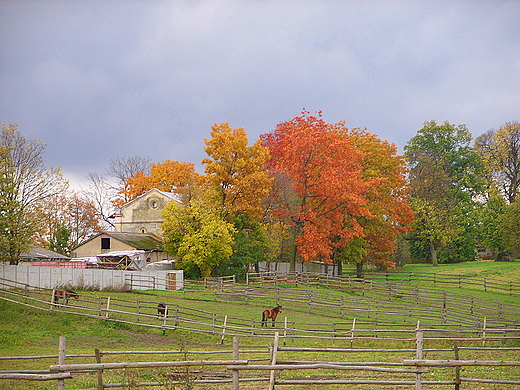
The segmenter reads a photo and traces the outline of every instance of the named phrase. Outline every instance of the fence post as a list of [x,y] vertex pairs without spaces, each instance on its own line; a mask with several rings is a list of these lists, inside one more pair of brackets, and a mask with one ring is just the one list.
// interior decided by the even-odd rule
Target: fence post
[[284,319],[284,328],[283,343],[284,347],[286,345],[287,331],[287,329],[288,321],[286,316]]
[[53,311],[53,307],[55,304],[55,297],[56,291],[54,288],[52,291],[51,302],[50,309],[51,313]]
[[[104,390],[103,379],[103,370],[101,369],[99,370],[97,370],[97,390]],[[101,363],[101,357],[102,355],[100,350],[99,349],[95,349],[95,353],[96,363]]]
[[[59,348],[58,365],[62,365],[66,364],[66,337],[64,336],[60,336],[59,339]],[[59,379],[58,382],[57,389],[60,390],[65,390],[65,380],[63,379]]]
[[483,322],[482,340],[482,346],[485,347],[486,343],[486,325],[487,319],[488,318],[484,317]]
[[107,297],[107,304],[105,316],[107,318],[109,318],[110,301],[110,299],[112,298],[110,297],[111,296]]
[[[455,366],[455,390],[459,390],[460,388],[461,379],[460,378],[460,366]],[[459,349],[457,345],[455,345],[454,348],[454,358],[455,360],[459,360]]]
[[[420,321],[418,321],[416,331],[416,359],[420,361],[423,357],[423,332],[420,328]],[[418,373],[416,375],[416,382],[415,389],[417,390],[421,390],[422,388],[422,374]]]
[[[239,340],[237,336],[233,336],[233,360],[238,361],[239,359]],[[234,370],[232,371],[233,383],[233,390],[239,390],[239,372],[238,370]]]
[[[277,332],[276,331],[274,340],[272,344],[271,359],[271,366],[272,366],[276,365],[278,348],[279,340],[279,333]],[[270,375],[270,377],[269,390],[274,390],[275,388],[275,378],[276,370],[271,370]]]
[[225,315],[224,320],[221,339],[221,344],[225,343],[224,342],[226,327],[228,317],[229,316]]
[[353,347],[354,335],[355,326],[356,322],[356,318],[353,319],[353,320],[351,332],[351,337],[350,344],[351,348]]

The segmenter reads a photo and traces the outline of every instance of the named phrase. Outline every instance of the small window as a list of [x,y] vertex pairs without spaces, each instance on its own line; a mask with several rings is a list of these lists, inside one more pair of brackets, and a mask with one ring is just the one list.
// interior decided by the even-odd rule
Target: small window
[[158,203],[157,200],[152,200],[151,202],[151,206],[154,210],[155,209],[158,207]]
[[110,238],[101,238],[101,249],[110,249]]

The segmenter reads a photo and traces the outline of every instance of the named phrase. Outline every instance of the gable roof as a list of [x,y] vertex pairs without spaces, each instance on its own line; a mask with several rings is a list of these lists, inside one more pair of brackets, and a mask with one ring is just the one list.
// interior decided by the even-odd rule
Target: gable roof
[[79,245],[80,246],[102,235],[105,235],[129,245],[139,250],[152,251],[163,251],[162,243],[160,238],[153,234],[149,233],[128,233],[107,231],[98,234],[90,238]]
[[132,200],[122,205],[120,208],[124,208],[128,205],[132,204],[140,199],[145,197],[149,195],[153,192],[157,193],[168,198],[172,201],[177,201],[175,202],[181,203],[181,198],[179,194],[171,192],[162,191],[156,188],[153,188],[148,191]]
[[24,252],[20,254],[20,258],[30,260],[36,259],[51,260],[69,260],[70,258],[66,256],[56,252],[40,247],[33,247],[28,252]]

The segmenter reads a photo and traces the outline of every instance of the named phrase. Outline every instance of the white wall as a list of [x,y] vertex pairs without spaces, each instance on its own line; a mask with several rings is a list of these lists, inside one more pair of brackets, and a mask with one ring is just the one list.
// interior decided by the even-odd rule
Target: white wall
[[[183,270],[177,270],[135,271],[92,269],[66,268],[39,266],[19,266],[2,264],[0,267],[0,278],[14,280],[20,283],[24,283],[34,287],[47,288],[55,288],[65,286],[72,286],[76,288],[91,288],[96,287],[100,289],[122,289],[125,283],[125,279],[132,275],[135,280],[141,276],[154,276],[157,281],[155,288],[162,290],[167,290],[166,281],[167,275],[174,273],[175,277],[177,290],[183,288]],[[153,288],[151,283],[144,282],[144,277],[142,282],[140,282],[140,287],[133,288],[143,290]]]

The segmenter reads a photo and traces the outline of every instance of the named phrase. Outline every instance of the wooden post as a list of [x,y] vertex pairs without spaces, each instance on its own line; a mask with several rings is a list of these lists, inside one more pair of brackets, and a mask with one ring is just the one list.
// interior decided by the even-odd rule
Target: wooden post
[[487,319],[488,318],[484,317],[483,322],[482,340],[482,346],[485,347],[486,343],[486,325]]
[[223,326],[222,330],[221,343],[222,344],[224,343],[225,333],[226,329],[227,321],[228,316],[226,315],[225,314]]
[[[99,370],[97,370],[97,390],[104,390],[103,379],[103,370],[101,369]],[[95,353],[96,363],[101,363],[101,353],[99,349],[95,349]]]
[[[416,331],[416,359],[418,360],[422,360],[423,356],[423,331],[420,330],[420,323],[418,320]],[[421,390],[422,388],[422,374],[418,373],[416,375],[416,382],[415,389],[417,390]]]
[[52,313],[53,307],[55,304],[55,297],[56,291],[54,288],[52,291],[51,301],[50,310]]
[[356,320],[355,317],[353,320],[351,334],[350,346],[352,349],[353,345],[354,337],[354,333]]
[[283,343],[284,347],[286,345],[287,331],[287,327],[288,323],[287,318],[286,316],[284,319],[284,328]]
[[[59,339],[59,348],[58,365],[62,365],[66,364],[66,337],[64,336],[60,336]],[[60,390],[65,390],[65,380],[63,379],[59,379],[58,382],[57,389]]]
[[107,299],[107,303],[105,317],[108,318],[109,318],[110,301],[110,299],[112,297],[109,296]]
[[[460,378],[460,366],[455,366],[455,381],[454,379],[455,385],[455,390],[459,390],[460,388],[461,379]],[[455,360],[459,360],[459,349],[457,345],[455,345],[454,348],[454,358]]]
[[[277,360],[277,356],[279,341],[279,333],[277,332],[276,331],[274,340],[272,344],[271,359],[271,366],[275,365]],[[275,388],[275,378],[276,370],[271,370],[270,375],[270,377],[269,390],[274,390]]]
[[[239,358],[239,340],[237,336],[233,336],[233,360],[238,362]],[[233,385],[233,390],[239,390],[239,372],[238,370],[234,370],[232,371]]]

